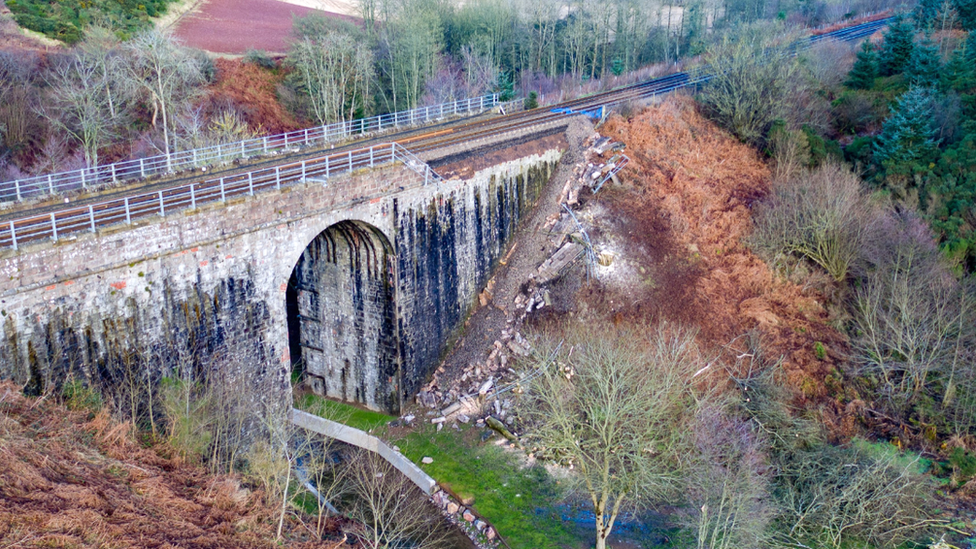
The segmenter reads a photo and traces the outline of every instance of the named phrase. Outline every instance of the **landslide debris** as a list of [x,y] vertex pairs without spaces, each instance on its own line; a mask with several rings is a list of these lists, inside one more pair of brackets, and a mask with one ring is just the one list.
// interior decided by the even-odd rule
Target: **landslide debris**
[[[815,288],[803,287],[776,275],[744,242],[752,230],[751,207],[769,192],[770,172],[756,151],[734,139],[699,114],[690,98],[671,97],[631,118],[611,117],[598,133],[571,136],[569,149],[534,215],[516,241],[499,271],[480,295],[480,306],[470,320],[464,337],[416,400],[436,416],[493,414],[505,421],[508,401],[493,402],[491,392],[517,379],[511,362],[532,350],[523,335],[526,322],[540,329],[568,314],[593,323],[634,323],[673,322],[698,330],[699,345],[730,364],[749,365],[747,357],[758,339],[767,363],[781,361],[785,380],[800,406],[820,407],[836,436],[850,435],[853,428],[853,417],[837,404],[847,339],[831,325],[825,297]],[[625,154],[630,162],[615,178],[606,178]]]
[[782,359],[787,381],[802,405],[826,401],[831,394],[829,377],[838,375],[846,347],[846,338],[831,325],[825,298],[816,289],[799,285],[777,276],[744,242],[752,230],[751,207],[769,192],[770,172],[754,150],[731,137],[701,115],[690,98],[673,96],[629,119],[615,115],[600,131],[612,139],[626,144],[631,163],[622,174],[626,183],[598,194],[593,208],[605,208],[605,212],[593,215],[598,241],[595,246],[620,255],[627,277],[613,273],[601,278],[599,287],[589,296],[606,304],[610,314],[644,320],[676,321],[700,329],[699,342],[707,348],[732,350],[738,356],[747,351],[743,334],[759,334],[766,359]]

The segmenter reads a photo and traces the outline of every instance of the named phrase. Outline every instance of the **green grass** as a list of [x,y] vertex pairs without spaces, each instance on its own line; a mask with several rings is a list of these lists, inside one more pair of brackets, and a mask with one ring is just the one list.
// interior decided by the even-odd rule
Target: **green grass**
[[[513,549],[541,549],[579,546],[580,542],[562,522],[554,509],[561,500],[560,487],[542,466],[522,467],[514,455],[493,444],[495,437],[486,443],[479,443],[480,428],[468,427],[461,432],[447,428],[438,433],[431,425],[422,424],[419,429],[395,441],[401,452],[462,499],[472,501],[471,507],[495,526],[497,530]],[[433,464],[421,464],[422,457],[433,457]]]
[[[522,467],[516,456],[495,445],[496,435],[483,444],[479,434],[487,432],[469,425],[459,432],[449,428],[438,432],[429,423],[421,422],[414,430],[389,442],[398,446],[401,452],[461,499],[472,502],[470,506],[490,522],[513,549],[555,549],[580,547],[583,542],[559,518],[556,507],[562,500],[560,486],[542,466]],[[381,437],[388,423],[396,418],[306,393],[295,404],[300,409],[363,430],[380,431]],[[315,501],[302,499],[298,503],[311,509]],[[433,457],[433,464],[422,464],[422,457]]]
[[382,413],[363,409],[347,404],[326,399],[320,396],[312,394],[305,394],[296,403],[296,407],[304,411],[366,431],[374,430],[385,426],[397,418]]

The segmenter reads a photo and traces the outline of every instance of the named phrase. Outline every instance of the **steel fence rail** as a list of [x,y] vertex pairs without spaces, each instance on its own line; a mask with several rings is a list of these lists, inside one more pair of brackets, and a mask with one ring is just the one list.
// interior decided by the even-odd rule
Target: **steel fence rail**
[[359,169],[399,162],[424,178],[424,184],[440,181],[440,176],[425,163],[400,145],[393,143],[386,143],[367,148],[309,159],[244,173],[115,198],[101,202],[64,208],[54,212],[34,215],[6,222],[0,228],[0,248],[12,248],[16,250],[25,243],[45,239],[57,240],[71,234],[85,231],[94,232],[99,228],[120,223],[130,224],[137,220],[153,216],[163,217],[185,209],[194,209],[203,204],[224,201],[232,197],[252,195],[262,191],[310,181],[326,182],[328,178]]
[[281,151],[287,151],[317,144],[325,144],[401,128],[419,125],[459,115],[471,114],[492,109],[499,103],[498,93],[428,107],[424,107],[362,119],[347,121],[231,143],[132,160],[77,170],[44,175],[4,182],[0,182],[0,202],[16,202],[78,190],[92,190],[117,185],[121,182],[148,178],[153,176],[215,165],[253,156],[262,156]]

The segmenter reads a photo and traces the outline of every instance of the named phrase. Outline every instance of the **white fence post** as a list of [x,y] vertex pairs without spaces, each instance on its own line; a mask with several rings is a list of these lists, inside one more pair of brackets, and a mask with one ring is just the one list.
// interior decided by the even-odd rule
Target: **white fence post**
[[195,193],[194,189],[194,185],[192,182],[190,185],[191,208],[192,209],[196,209]]
[[19,248],[17,243],[15,230],[15,226],[13,221],[10,221],[9,224],[12,242],[12,246],[15,251]]
[[250,196],[254,196],[253,178],[253,172],[248,172],[248,178],[249,194]]
[[129,199],[126,195],[126,197],[124,197],[124,202],[126,218],[126,223],[131,225],[131,219],[129,203]]
[[15,180],[15,184],[16,198],[17,202],[22,200],[21,193],[20,180]]
[[90,224],[91,232],[94,233],[96,232],[96,227],[94,215],[93,206],[89,204],[88,210],[89,208]]
[[163,192],[159,190],[158,197],[159,195],[160,215],[165,218],[165,212],[164,203]]
[[56,223],[55,213],[51,212],[50,216],[52,227],[52,239],[57,242],[58,238]]
[[219,180],[220,187],[221,201],[226,202],[224,179],[222,176]]

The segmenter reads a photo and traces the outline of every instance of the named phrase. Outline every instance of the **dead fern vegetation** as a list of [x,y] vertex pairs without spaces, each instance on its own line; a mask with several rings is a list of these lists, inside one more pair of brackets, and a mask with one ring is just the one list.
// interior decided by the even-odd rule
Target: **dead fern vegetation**
[[[115,421],[106,410],[70,409],[50,397],[24,398],[19,387],[4,382],[0,387],[0,547],[130,547],[247,548],[268,547],[278,527],[278,509],[266,500],[260,488],[248,486],[239,476],[210,474],[205,468],[184,463],[164,447],[147,448],[136,442],[134,425]],[[290,515],[284,524],[283,547],[344,547],[336,542],[323,542]]]

